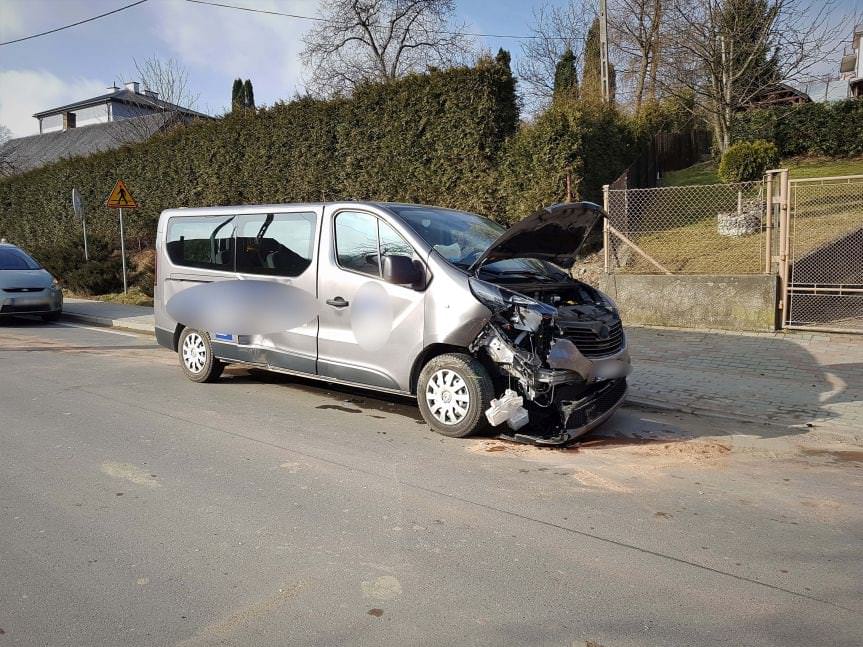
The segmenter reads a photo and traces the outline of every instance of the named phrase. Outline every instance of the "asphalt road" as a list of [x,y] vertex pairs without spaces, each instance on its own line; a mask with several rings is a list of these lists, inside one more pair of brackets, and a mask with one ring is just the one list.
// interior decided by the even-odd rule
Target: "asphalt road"
[[51,325],[15,320],[0,323],[0,647],[8,645],[590,645],[859,645],[863,634],[863,452],[827,446],[777,428],[625,408],[578,450],[541,450],[505,444],[493,439],[448,439],[432,433],[409,402],[276,376],[268,379],[231,369],[216,385],[198,385],[184,379],[173,355],[145,337],[63,323]]

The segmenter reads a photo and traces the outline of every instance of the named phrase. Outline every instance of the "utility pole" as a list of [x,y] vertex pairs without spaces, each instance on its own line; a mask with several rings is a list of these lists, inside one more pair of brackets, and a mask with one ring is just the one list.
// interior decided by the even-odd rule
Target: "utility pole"
[[608,36],[607,13],[607,0],[600,0],[599,5],[600,48],[601,76],[601,82],[602,98],[604,103],[610,103],[610,90],[609,73],[608,50]]

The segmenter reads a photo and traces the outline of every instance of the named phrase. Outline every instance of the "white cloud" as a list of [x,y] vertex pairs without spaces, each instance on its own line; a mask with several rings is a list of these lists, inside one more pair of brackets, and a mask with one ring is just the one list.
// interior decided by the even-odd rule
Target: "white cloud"
[[10,1],[0,2],[0,41],[4,41],[13,39],[22,35],[25,27],[24,7],[23,3]]
[[[302,65],[299,58],[303,45],[301,39],[303,33],[311,27],[311,22],[268,14],[253,13],[211,6],[180,2],[159,4],[158,31],[164,41],[184,64],[210,69],[230,79],[239,77],[252,79],[259,105],[265,101],[270,103],[279,98],[289,98],[301,85]],[[290,2],[271,0],[255,2],[253,8],[312,16],[316,15],[320,3],[316,0],[297,0]],[[230,84],[225,86],[225,98],[229,98]]]
[[46,70],[0,70],[0,124],[6,125],[16,137],[38,133],[38,121],[31,116],[36,112],[107,93],[105,82],[82,77],[67,79],[62,79]]

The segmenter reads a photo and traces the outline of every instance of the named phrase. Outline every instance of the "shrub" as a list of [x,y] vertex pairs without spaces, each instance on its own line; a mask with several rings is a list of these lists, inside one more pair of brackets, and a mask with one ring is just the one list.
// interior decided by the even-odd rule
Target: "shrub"
[[113,243],[98,237],[88,237],[89,260],[84,260],[83,243],[79,240],[71,242],[57,242],[39,246],[28,246],[27,250],[60,282],[61,286],[83,295],[98,295],[122,289],[122,269],[119,253],[112,251]]
[[775,144],[762,140],[757,140],[750,142],[739,142],[730,146],[722,156],[719,166],[718,172],[721,179],[726,182],[738,182],[759,180],[767,169],[776,167],[779,163],[779,151]]
[[825,103],[808,103],[795,106],[750,110],[736,115],[732,127],[732,137],[734,141],[762,139],[775,143],[782,157],[805,155],[822,155],[836,157],[851,157],[863,155],[863,139],[860,135],[863,130],[863,102],[859,99],[849,99],[844,101]]

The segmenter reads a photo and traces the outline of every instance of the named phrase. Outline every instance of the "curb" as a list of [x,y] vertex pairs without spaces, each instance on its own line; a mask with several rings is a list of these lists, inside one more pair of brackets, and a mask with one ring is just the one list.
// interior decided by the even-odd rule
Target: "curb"
[[64,310],[62,314],[62,319],[85,323],[101,327],[114,328],[151,336],[155,336],[155,332],[153,327],[147,325],[121,319],[114,319],[71,312]]

